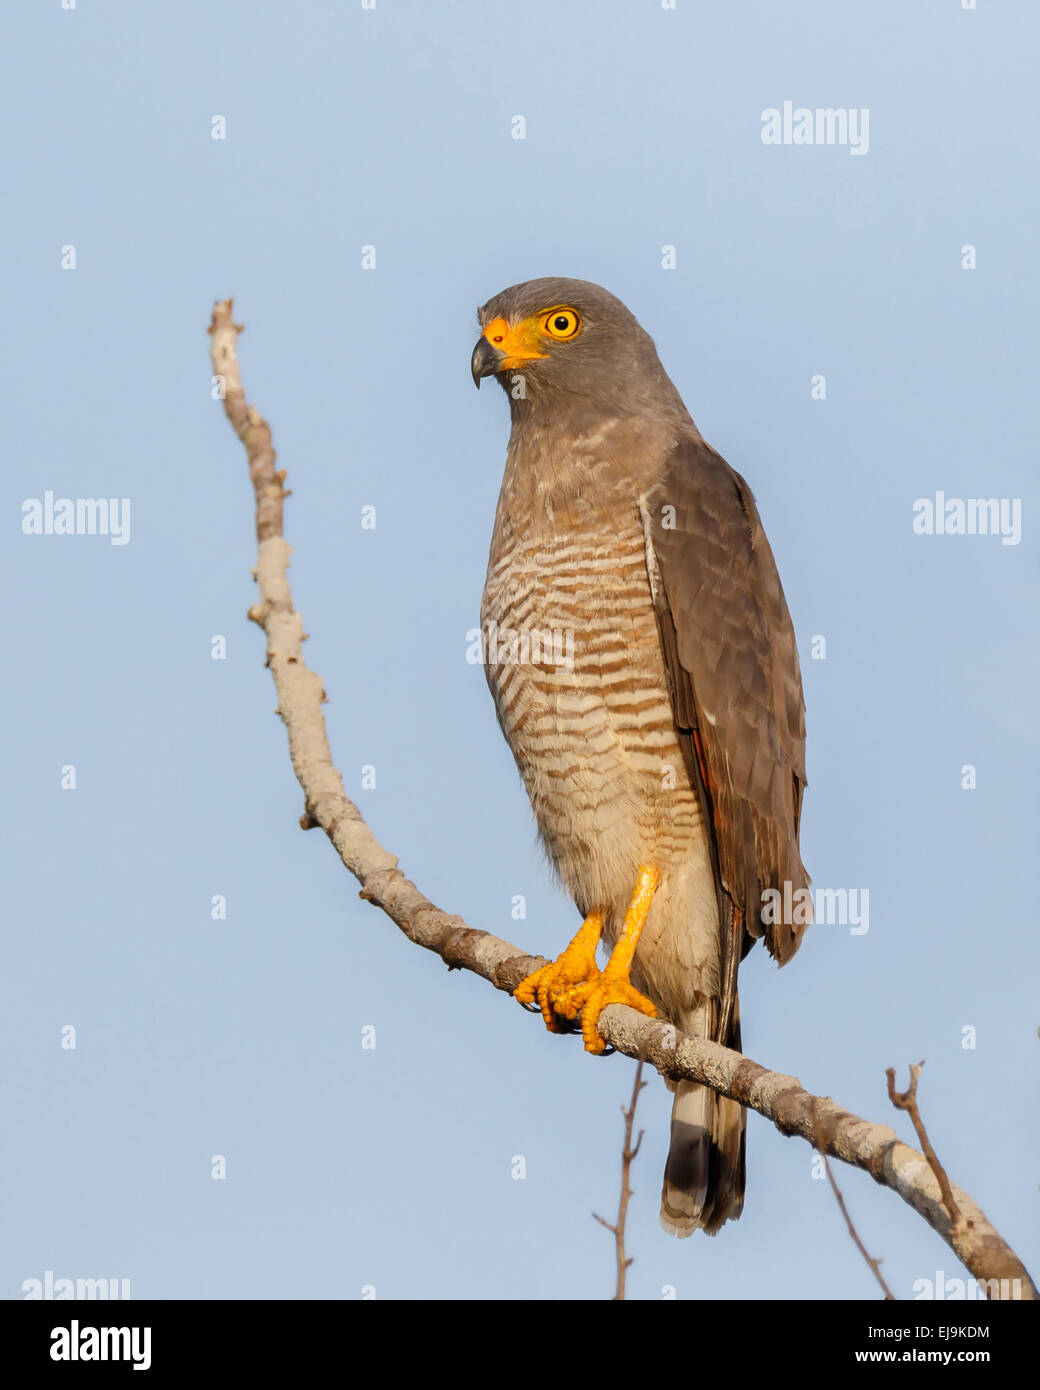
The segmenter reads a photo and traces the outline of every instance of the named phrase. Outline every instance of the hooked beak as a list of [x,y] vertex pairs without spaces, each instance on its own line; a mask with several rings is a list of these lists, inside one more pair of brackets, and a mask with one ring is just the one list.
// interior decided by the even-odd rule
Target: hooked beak
[[478,341],[471,358],[471,371],[475,386],[479,389],[482,378],[496,373],[507,355],[491,343],[487,338],[482,336]]

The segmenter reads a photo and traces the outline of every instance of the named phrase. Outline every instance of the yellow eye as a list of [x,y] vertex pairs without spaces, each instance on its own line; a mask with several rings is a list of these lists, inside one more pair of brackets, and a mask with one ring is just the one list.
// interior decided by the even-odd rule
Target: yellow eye
[[573,338],[580,331],[581,325],[580,317],[576,311],[568,307],[561,307],[552,310],[544,320],[544,331],[555,339],[562,340]]

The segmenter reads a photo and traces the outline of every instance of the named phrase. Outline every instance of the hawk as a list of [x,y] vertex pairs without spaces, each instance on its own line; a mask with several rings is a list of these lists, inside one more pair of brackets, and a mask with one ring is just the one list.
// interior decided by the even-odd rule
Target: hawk
[[[550,860],[584,920],[560,958],[527,977],[513,993],[521,1003],[540,1008],[547,1029],[560,1032],[579,1016],[586,1050],[605,1051],[596,1023],[604,1006],[621,1002],[693,1034],[740,1050],[737,967],[759,936],[781,966],[797,951],[805,924],[774,921],[763,895],[790,883],[791,903],[810,882],[799,855],[799,824],[804,787],[804,704],[794,631],[774,560],[749,486],[703,438],[659,360],[653,341],[619,299],[588,281],[546,277],[507,288],[479,309],[480,337],[470,361],[474,381],[496,374],[509,398],[512,424],[480,615],[487,679]],[[665,1229],[683,1237],[700,1228],[712,1234],[742,1209],[745,1180],[745,1110],[695,1083],[679,1082],[675,1090],[660,1217]],[[601,937],[613,948],[602,971],[595,958]]]

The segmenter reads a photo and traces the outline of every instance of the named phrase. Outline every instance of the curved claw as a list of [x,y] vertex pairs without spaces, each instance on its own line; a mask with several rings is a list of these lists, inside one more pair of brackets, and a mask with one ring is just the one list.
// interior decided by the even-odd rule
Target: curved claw
[[558,960],[541,967],[528,976],[514,989],[513,994],[521,1005],[533,1012],[536,1007],[541,1013],[547,1030],[551,1032],[573,1031],[561,1026],[561,1020],[573,1021],[577,1016],[589,991],[601,975],[595,961],[595,942],[588,950],[588,942],[577,938]]
[[599,1016],[603,1010],[611,1004],[624,1004],[650,1017],[657,1017],[657,1007],[625,978],[604,973],[589,992],[582,1011],[581,1024],[585,1050],[598,1055],[605,1053],[607,1045],[600,1035],[597,1027]]
[[596,966],[596,950],[603,928],[603,912],[590,912],[577,935],[559,958],[531,973],[513,991],[514,996],[525,1008],[537,1005],[549,1032],[573,1031],[568,1023],[581,1015],[581,1029],[586,1050],[599,1056],[607,1052],[607,1044],[598,1033],[597,1024],[601,1010],[615,1003],[627,1005],[650,1017],[657,1017],[657,1007],[631,984],[629,976],[639,938],[661,879],[660,871],[653,864],[643,864],[620,934],[604,972]]

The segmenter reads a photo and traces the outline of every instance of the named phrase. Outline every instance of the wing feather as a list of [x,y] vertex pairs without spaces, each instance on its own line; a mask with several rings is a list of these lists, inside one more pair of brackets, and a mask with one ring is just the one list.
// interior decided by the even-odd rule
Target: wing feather
[[810,884],[799,850],[799,826],[805,777],[805,714],[797,648],[792,623],[772,553],[748,483],[701,439],[684,440],[670,456],[657,484],[642,502],[648,566],[674,714],[689,775],[697,787],[710,829],[721,933],[721,997],[716,1016],[715,1038],[724,1042],[730,1037],[738,964],[757,937],[764,936],[769,951],[782,965],[797,951],[806,923],[763,920],[763,891],[791,885],[792,895]]

